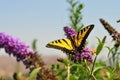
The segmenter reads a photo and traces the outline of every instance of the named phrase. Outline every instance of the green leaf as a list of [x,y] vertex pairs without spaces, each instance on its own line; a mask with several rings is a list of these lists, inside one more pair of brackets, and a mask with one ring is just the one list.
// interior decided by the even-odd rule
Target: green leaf
[[75,75],[71,75],[70,78],[70,80],[77,80]]
[[101,40],[97,37],[99,43],[97,47],[96,54],[97,55],[100,53],[103,48],[104,44]]
[[112,51],[114,48],[114,47],[111,48],[108,46],[105,47],[109,50],[108,55],[109,56]]
[[37,51],[37,45],[36,47],[37,39],[34,39],[32,43],[32,49],[35,51]]
[[103,44],[101,43],[97,46],[96,55],[98,55],[100,53],[103,47]]
[[93,73],[97,72],[105,67],[106,66],[97,66],[99,67],[95,67],[93,71]]
[[41,68],[41,67],[34,69],[30,74],[29,80],[30,79],[31,80],[35,80],[37,75],[37,74]]

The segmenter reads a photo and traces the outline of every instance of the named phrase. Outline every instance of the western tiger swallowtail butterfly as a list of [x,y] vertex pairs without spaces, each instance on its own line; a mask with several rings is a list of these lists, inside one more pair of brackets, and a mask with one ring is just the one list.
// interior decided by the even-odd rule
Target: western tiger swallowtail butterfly
[[61,50],[66,53],[72,54],[76,54],[75,53],[76,50],[80,52],[81,52],[85,44],[85,42],[88,36],[94,27],[94,25],[90,25],[86,27],[81,30],[79,31],[81,32],[78,32],[73,36],[69,38],[60,39],[50,42],[46,45],[46,47],[51,48],[53,48]]

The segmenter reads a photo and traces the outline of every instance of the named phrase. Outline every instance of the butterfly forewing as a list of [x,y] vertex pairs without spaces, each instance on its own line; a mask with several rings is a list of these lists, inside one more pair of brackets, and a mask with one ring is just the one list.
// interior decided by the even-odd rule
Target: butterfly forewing
[[73,47],[70,39],[66,38],[65,39],[61,39],[53,41],[47,44],[46,47],[57,48],[55,49],[65,50],[65,49],[70,51],[73,50]]
[[87,38],[92,29],[93,29],[94,25],[90,25],[84,28],[74,36],[72,37],[73,43],[74,41],[73,45],[76,45],[74,46],[80,50],[81,50],[84,45]]

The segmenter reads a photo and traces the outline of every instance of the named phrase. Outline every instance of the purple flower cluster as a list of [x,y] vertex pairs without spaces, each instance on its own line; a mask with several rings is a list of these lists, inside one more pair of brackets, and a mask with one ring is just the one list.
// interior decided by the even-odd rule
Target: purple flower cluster
[[[85,46],[83,49],[83,50],[80,54],[79,52],[76,48],[75,53],[75,54],[73,58],[75,58],[72,60],[78,61],[79,59],[82,60],[86,59],[87,60],[90,62],[92,62],[92,54],[90,50]],[[68,38],[76,35],[77,33],[74,29],[66,26],[65,28],[64,26],[64,32],[67,34],[65,34]]]
[[92,62],[92,54],[90,50],[85,46],[83,49],[83,52],[81,53],[81,57],[83,60],[86,59],[90,62]]
[[76,51],[75,56],[74,54],[74,59],[73,59],[75,62],[81,60],[89,60],[87,61],[92,62],[92,54],[90,50],[85,46],[83,49],[83,50],[80,54],[79,51]]
[[32,50],[28,48],[30,47],[26,44],[22,42],[20,42],[20,40],[16,38],[14,38],[10,35],[8,35],[4,33],[0,33],[0,48],[4,48],[7,54],[8,52],[9,55],[13,54],[13,57],[14,55],[17,59],[17,61],[19,61],[25,59],[25,56],[28,54],[32,54],[36,53]]
[[75,31],[76,30],[67,26],[65,26],[64,29],[65,35],[69,38],[76,35],[78,33]]

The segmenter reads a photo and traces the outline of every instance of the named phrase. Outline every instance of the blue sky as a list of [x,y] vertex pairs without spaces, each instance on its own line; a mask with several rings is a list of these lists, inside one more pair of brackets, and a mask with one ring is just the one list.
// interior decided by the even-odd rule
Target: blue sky
[[[0,3],[0,32],[4,32],[8,34],[12,35],[15,37],[20,38],[20,40],[29,44],[30,45],[32,40],[35,38],[39,39],[38,40],[38,44],[37,45],[40,53],[44,54],[48,54],[46,55],[53,53],[63,53],[61,52],[55,52],[58,50],[47,49],[45,46],[47,43],[53,40],[65,37],[63,31],[63,27],[67,25],[69,25],[69,10],[68,12],[69,4],[65,1],[67,0],[1,0]],[[107,35],[111,40],[111,37],[109,37],[107,32],[103,27],[99,21],[99,18],[103,18],[109,22],[112,25],[119,31],[120,31],[120,23],[116,23],[116,20],[120,19],[120,9],[119,11],[120,5],[120,1],[115,1],[117,0],[112,1],[108,0],[80,0],[85,6],[82,13],[83,17],[83,19],[82,21],[86,26],[90,24],[95,24],[95,28],[94,29],[90,35],[90,36],[88,39],[90,43],[91,41],[90,45],[96,45],[97,43],[96,39],[95,37],[97,36],[102,38],[104,34],[105,35]],[[92,47],[96,47],[94,46],[89,46]]]

